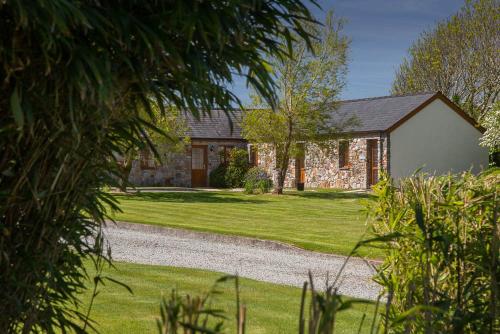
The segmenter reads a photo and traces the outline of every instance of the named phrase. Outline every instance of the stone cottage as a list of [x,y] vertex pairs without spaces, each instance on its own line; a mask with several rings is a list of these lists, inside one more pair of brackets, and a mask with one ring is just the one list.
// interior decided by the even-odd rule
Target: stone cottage
[[[301,182],[307,187],[354,189],[366,189],[377,182],[382,170],[394,178],[408,176],[418,169],[439,174],[469,170],[477,172],[488,165],[488,150],[478,145],[482,130],[467,114],[439,92],[413,95],[380,97],[345,101],[341,102],[337,110],[332,110],[332,124],[342,123],[354,117],[356,123],[344,129],[344,139],[338,141],[332,150],[324,151],[312,143],[304,143],[304,153],[301,158],[291,159],[285,186],[294,187]],[[247,148],[251,162],[266,170],[276,183],[275,157],[273,150],[269,145],[261,145],[256,151],[242,138],[240,124],[241,112],[235,111],[231,127],[225,114],[215,110],[211,116],[204,116],[199,120],[187,115],[191,143],[182,154],[175,155],[166,166],[154,167],[154,161],[144,163],[138,163],[131,177],[133,183],[145,185],[153,184],[200,187],[207,186],[209,173],[221,163],[225,152],[234,147]]]
[[233,148],[248,149],[247,141],[242,138],[240,125],[241,119],[241,111],[237,110],[233,111],[230,118],[221,110],[213,110],[210,115],[200,115],[199,120],[190,114],[185,115],[188,130],[186,135],[190,140],[184,151],[180,153],[173,153],[167,158],[165,165],[159,165],[148,151],[142,152],[139,160],[134,161],[129,180],[133,185],[148,186],[206,187],[208,186],[208,177],[211,171],[218,167],[228,157],[229,151]]

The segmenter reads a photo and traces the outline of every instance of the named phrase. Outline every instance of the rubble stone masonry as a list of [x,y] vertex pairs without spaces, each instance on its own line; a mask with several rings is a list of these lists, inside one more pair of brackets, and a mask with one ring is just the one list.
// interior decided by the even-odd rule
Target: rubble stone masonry
[[[165,163],[162,166],[155,163],[149,168],[144,168],[141,164],[139,160],[134,161],[132,169],[129,177],[129,181],[136,186],[166,186],[191,187],[191,145],[186,145],[185,150],[179,153],[172,153],[165,159]],[[247,145],[246,142],[239,140],[206,140],[192,139],[192,145],[207,145],[207,158],[208,162],[207,171],[207,181],[211,171],[218,167],[221,162],[220,160],[219,147],[226,146],[231,146],[246,149]]]
[[[367,189],[368,187],[368,171],[367,150],[368,140],[373,139],[377,140],[378,148],[378,166],[379,172],[387,169],[387,141],[385,136],[375,135],[373,136],[359,136],[349,138],[349,162],[347,166],[343,168],[339,168],[339,157],[338,146],[335,142],[326,149],[314,144],[306,144],[305,163],[305,186],[309,188]],[[271,145],[259,145],[259,166],[268,172],[273,177],[273,182],[277,182],[277,175],[274,151]],[[295,159],[291,159],[290,162],[285,183],[285,187],[296,187],[296,182]]]

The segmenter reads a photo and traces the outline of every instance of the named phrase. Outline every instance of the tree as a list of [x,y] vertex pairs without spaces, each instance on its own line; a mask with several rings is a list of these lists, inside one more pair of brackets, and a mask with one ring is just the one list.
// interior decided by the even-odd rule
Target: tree
[[482,145],[491,149],[498,149],[500,146],[500,102],[496,102],[493,106],[490,107],[491,111],[487,113],[485,118],[483,124],[486,130],[481,140]]
[[410,48],[408,55],[397,70],[392,89],[393,94],[402,94],[426,91],[440,91],[462,106],[469,115],[481,122],[489,107],[498,99],[500,88],[500,57],[498,57],[498,46],[500,42],[500,35],[498,29],[500,25],[500,2],[496,0],[476,0],[466,2],[459,12],[448,19],[440,22],[432,29],[424,32]]
[[337,134],[340,126],[332,123],[331,114],[335,108],[338,96],[343,87],[347,66],[348,39],[341,33],[344,21],[334,16],[332,12],[328,12],[324,26],[311,24],[307,26],[311,34],[318,37],[312,42],[312,50],[307,49],[307,44],[303,40],[292,41],[293,58],[283,60],[274,58],[269,61],[277,78],[278,105],[275,111],[265,106],[257,94],[254,98],[254,105],[259,108],[250,109],[245,112],[242,124],[244,137],[252,143],[270,145],[274,151],[276,159],[277,180],[274,193],[282,194],[290,158],[301,153],[301,143],[306,141],[321,144],[331,143],[326,139],[331,138]]
[[490,109],[486,114],[483,120],[482,126],[486,129],[480,141],[481,145],[488,148],[491,154],[491,161],[498,166],[500,161],[500,103],[498,100]]
[[[118,209],[116,200],[102,188],[115,185],[122,176],[114,154],[122,155],[132,146],[151,145],[146,131],[153,130],[154,108],[165,114],[164,104],[198,114],[214,108],[227,110],[240,100],[227,88],[235,73],[245,76],[249,84],[274,105],[273,80],[264,63],[265,54],[285,59],[290,54],[283,40],[290,41],[291,33],[308,42],[310,36],[303,28],[304,23],[312,20],[308,10],[300,0],[249,0],[227,1],[193,0],[173,1],[169,0],[143,1],[130,0],[100,1],[7,0],[0,2],[0,149],[0,333],[58,332],[81,331],[80,323],[89,324],[87,313],[81,313],[78,292],[85,287],[86,277],[84,259],[90,259],[98,266],[109,257],[104,248],[101,229],[108,215],[107,208]],[[101,282],[103,277],[97,276],[95,282]]]

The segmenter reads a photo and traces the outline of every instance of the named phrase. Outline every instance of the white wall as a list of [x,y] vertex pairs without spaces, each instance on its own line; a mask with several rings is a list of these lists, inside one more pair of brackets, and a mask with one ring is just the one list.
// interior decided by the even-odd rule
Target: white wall
[[390,168],[391,176],[395,179],[409,175],[422,166],[424,171],[439,174],[445,174],[449,172],[459,172],[471,169],[476,173],[487,167],[488,163],[488,150],[479,145],[480,132],[438,98],[390,133]]

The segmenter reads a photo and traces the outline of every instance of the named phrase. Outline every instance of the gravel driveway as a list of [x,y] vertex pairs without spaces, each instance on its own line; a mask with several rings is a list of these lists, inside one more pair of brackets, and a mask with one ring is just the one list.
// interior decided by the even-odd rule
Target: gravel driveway
[[[111,247],[113,259],[119,261],[147,264],[194,268],[233,274],[257,280],[300,287],[307,278],[309,269],[313,274],[316,287],[324,287],[328,276],[331,284],[345,261],[345,257],[318,253],[304,250],[277,242],[229,236],[129,223],[108,224],[104,233]],[[360,259],[354,258],[349,260],[338,282],[339,291],[344,295],[368,299],[376,299],[380,289],[370,278],[374,272],[372,266]]]

